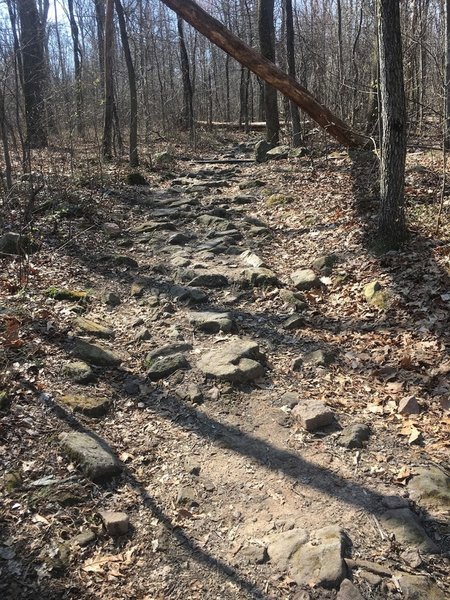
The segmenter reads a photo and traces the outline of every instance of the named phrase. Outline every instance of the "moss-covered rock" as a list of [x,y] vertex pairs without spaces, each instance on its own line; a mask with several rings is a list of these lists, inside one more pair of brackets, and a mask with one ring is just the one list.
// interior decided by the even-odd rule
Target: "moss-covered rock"
[[83,302],[87,301],[89,296],[89,292],[84,290],[72,290],[64,288],[60,288],[56,286],[50,286],[46,291],[47,296],[56,300],[66,300],[74,302]]
[[83,384],[87,384],[92,382],[95,378],[94,372],[88,364],[83,361],[74,361],[64,365],[62,371],[64,375],[75,383]]
[[76,330],[79,332],[85,333],[92,336],[106,339],[114,337],[114,331],[108,326],[104,324],[82,317],[78,317],[74,323]]
[[265,203],[268,206],[280,206],[289,204],[294,202],[294,197],[280,193],[276,193],[272,194],[266,198]]
[[5,473],[3,480],[3,487],[6,492],[11,493],[18,489],[22,486],[22,478],[20,472],[16,471],[11,471],[13,472]]
[[90,417],[100,417],[106,414],[110,406],[110,401],[106,398],[99,398],[88,396],[66,394],[60,397],[60,401],[67,406],[71,408],[74,412],[78,412]]
[[392,297],[388,290],[383,288],[380,282],[376,281],[372,281],[364,286],[364,295],[366,300],[369,304],[381,309],[385,309],[389,307],[392,302]]

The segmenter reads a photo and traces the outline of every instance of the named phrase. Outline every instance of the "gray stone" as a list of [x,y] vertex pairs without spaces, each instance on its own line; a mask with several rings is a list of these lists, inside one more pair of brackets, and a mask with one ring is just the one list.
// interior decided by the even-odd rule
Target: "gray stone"
[[398,406],[398,413],[405,415],[420,414],[421,410],[420,406],[417,401],[417,400],[414,396],[410,396],[400,400]]
[[264,369],[262,365],[259,361],[263,359],[262,355],[256,342],[234,338],[220,347],[205,354],[198,363],[198,368],[206,375],[217,379],[234,383],[242,383],[256,379],[264,375]]
[[177,396],[183,400],[187,400],[196,404],[199,404],[203,402],[203,394],[199,386],[195,384],[191,384],[186,388],[178,388],[176,391]]
[[310,154],[309,150],[307,148],[303,147],[294,147],[296,148],[291,148],[289,151],[288,157],[291,158],[298,158],[306,156]]
[[266,265],[262,258],[250,250],[246,250],[240,254],[240,258],[241,258],[244,264],[257,269],[262,267],[266,267]]
[[147,377],[152,381],[157,381],[170,375],[179,370],[186,370],[190,368],[190,366],[183,354],[175,354],[159,358],[153,361],[146,360],[144,365],[148,368],[147,373]]
[[281,300],[286,303],[293,306],[295,310],[300,311],[308,307],[304,295],[300,292],[294,292],[290,290],[284,289],[280,289],[279,294]]
[[170,344],[163,346],[151,351],[147,355],[146,360],[153,361],[159,358],[189,351],[191,351],[193,347],[190,343],[183,342],[179,343]]
[[197,329],[207,333],[230,332],[234,329],[235,325],[230,313],[200,312],[192,312],[188,314],[189,322]]
[[176,245],[183,246],[187,244],[190,240],[190,238],[186,235],[182,233],[177,233],[167,239],[167,243],[170,245]]
[[220,274],[208,273],[200,274],[195,277],[190,281],[188,285],[194,287],[218,288],[222,288],[228,286],[228,279],[224,275]]
[[160,168],[169,168],[173,167],[176,162],[176,158],[173,155],[166,151],[161,151],[163,152],[158,152],[153,155],[153,163],[155,167]]
[[317,531],[310,535],[309,541],[299,547],[290,560],[291,566],[289,574],[300,585],[317,586],[327,588],[338,588],[347,575],[347,569],[344,558],[350,547],[350,541],[345,532],[335,525],[331,525]]
[[309,537],[307,532],[300,528],[295,528],[288,531],[272,534],[267,537],[267,552],[271,561],[280,571],[284,571],[288,566],[290,560],[297,550],[308,541]]
[[87,384],[92,382],[95,378],[94,373],[91,368],[88,364],[82,361],[76,361],[65,364],[62,370],[64,375],[75,383],[83,384]]
[[348,579],[344,579],[341,583],[338,594],[337,593],[336,600],[364,600],[364,598],[355,585]]
[[271,160],[276,159],[274,160],[287,158],[290,150],[289,146],[284,145],[280,145],[273,148],[272,148],[266,152],[266,157]]
[[252,285],[258,287],[273,286],[277,286],[281,283],[275,273],[272,270],[262,267],[258,268],[253,268],[245,269],[243,274],[245,279]]
[[296,288],[301,291],[307,291],[314,288],[318,288],[322,285],[319,278],[312,269],[299,269],[292,273],[290,276],[291,279]]
[[321,366],[319,367],[327,366],[332,363],[334,358],[333,354],[319,349],[314,351],[305,353],[293,361],[292,368],[295,371],[300,370],[303,366],[307,365],[314,366]]
[[419,575],[412,575],[407,573],[399,572],[397,576],[399,584],[402,590],[403,597],[406,600],[445,600],[449,597],[435,584],[431,580],[425,576]]
[[178,490],[176,501],[178,504],[190,506],[198,506],[199,502],[198,501],[198,496],[194,488],[190,486],[181,486]]
[[143,223],[130,229],[130,232],[138,234],[141,233],[148,233],[158,231],[173,231],[177,228],[173,224],[168,222],[151,221],[147,221]]
[[296,314],[294,314],[284,321],[283,326],[284,329],[288,331],[293,331],[298,329],[304,326],[305,324],[305,320],[303,316]]
[[0,257],[5,257],[10,255],[15,256],[22,256],[35,253],[38,250],[38,246],[27,236],[12,232],[7,232],[0,236]]
[[102,297],[103,302],[108,305],[114,307],[120,305],[121,301],[120,297],[115,294],[111,292],[106,292]]
[[400,496],[391,495],[387,495],[382,498],[382,503],[385,507],[390,509],[407,508],[409,507],[409,503],[407,499]]
[[434,466],[428,467],[421,467],[414,470],[414,477],[409,481],[408,486],[410,497],[421,505],[427,508],[448,511],[450,507],[450,477],[442,470]]
[[250,544],[245,546],[240,550],[239,555],[241,557],[248,563],[258,564],[262,564],[267,561],[267,552],[265,547],[258,544]]
[[338,441],[340,445],[344,446],[350,449],[355,448],[361,448],[364,446],[364,442],[368,441],[370,434],[370,429],[367,425],[363,424],[353,424],[345,427],[342,432],[340,436]]
[[175,285],[170,288],[169,293],[171,297],[178,301],[183,302],[183,301],[188,302],[192,304],[201,303],[207,301],[208,297],[206,293],[196,288],[177,285]]
[[100,417],[106,414],[110,406],[110,400],[106,398],[96,398],[96,397],[68,394],[60,397],[60,401],[67,406],[71,408],[74,412],[78,412],[90,417]]
[[110,327],[105,324],[93,321],[93,320],[82,317],[78,317],[74,323],[75,327],[78,332],[84,333],[94,337],[102,338],[106,339],[114,337],[114,332],[111,327]]
[[229,230],[233,230],[234,228],[233,224],[227,219],[220,217],[208,214],[204,214],[197,218],[197,223],[202,226],[211,228],[213,230],[218,231],[225,232]]
[[320,272],[325,275],[329,275],[331,272],[334,266],[338,261],[338,257],[334,254],[326,255],[317,258],[312,264],[312,268]]
[[238,195],[233,198],[232,197],[232,202],[238,205],[242,205],[251,204],[255,203],[257,200],[254,196],[242,195]]
[[85,475],[93,480],[98,480],[110,478],[120,473],[121,469],[120,463],[106,443],[95,436],[90,434],[77,432],[60,433],[59,438],[62,447],[69,457],[78,463],[81,469]]
[[104,526],[107,533],[112,537],[118,537],[127,534],[129,529],[129,519],[126,513],[122,512],[106,511],[100,511],[99,513],[103,521]]
[[330,425],[334,422],[335,418],[333,411],[331,409],[321,402],[316,400],[307,400],[302,403],[297,404],[292,411],[292,416],[308,431],[313,431]]
[[120,365],[122,360],[118,355],[106,348],[97,344],[89,343],[79,339],[78,338],[73,349],[73,355],[90,364],[101,366],[112,367]]
[[[255,146],[255,161],[260,163],[268,160],[267,156],[267,152],[273,147],[273,145],[265,140],[260,140]],[[241,189],[245,189],[246,188],[242,188],[240,185]]]
[[429,537],[423,528],[417,515],[408,508],[400,508],[398,509],[392,509],[387,511],[381,516],[380,521],[384,528],[390,533],[394,534],[397,542],[405,546],[410,546],[418,548],[421,552],[430,554],[437,553],[438,549],[436,545]]
[[285,392],[278,400],[276,404],[278,406],[287,406],[292,409],[293,407],[297,405],[299,401],[299,395],[293,392]]
[[96,537],[95,533],[92,530],[88,529],[73,537],[70,541],[71,545],[79,546],[80,547],[84,547],[91,543],[91,542],[95,541]]
[[138,330],[134,337],[135,341],[147,341],[151,339],[152,337],[151,333],[148,328],[145,328],[145,327]]

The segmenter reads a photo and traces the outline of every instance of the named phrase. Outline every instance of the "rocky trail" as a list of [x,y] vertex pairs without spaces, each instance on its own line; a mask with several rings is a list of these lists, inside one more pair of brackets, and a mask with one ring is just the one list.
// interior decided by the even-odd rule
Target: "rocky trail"
[[[433,240],[417,228],[407,249],[377,257],[365,244],[367,226],[373,223],[370,163],[355,165],[345,153],[318,159],[293,156],[259,164],[242,162],[250,156],[243,145],[213,157],[215,161],[243,160],[235,163],[172,163],[152,178],[149,186],[117,183],[71,195],[55,224],[43,209],[40,218],[49,232],[38,253],[31,255],[27,289],[21,296],[2,286],[1,309],[5,389],[0,398],[0,454],[5,475],[1,491],[0,598],[157,599],[180,598],[340,599],[394,599],[443,600],[450,595],[449,358],[449,239]],[[412,207],[425,207],[431,167],[424,174],[413,155],[409,156],[409,194]],[[0,240],[1,253],[19,253],[16,239],[9,233]],[[18,269],[8,256],[3,283]]]

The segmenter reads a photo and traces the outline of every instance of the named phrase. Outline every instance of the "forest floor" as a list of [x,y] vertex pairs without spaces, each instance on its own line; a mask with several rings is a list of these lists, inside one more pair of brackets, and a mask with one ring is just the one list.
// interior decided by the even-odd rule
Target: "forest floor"
[[[103,172],[103,184],[90,175],[77,178],[48,172],[32,207],[35,216],[33,234],[41,248],[26,259],[0,258],[0,334],[3,347],[0,404],[0,459],[5,475],[0,491],[0,598],[12,599],[295,599],[443,599],[450,597],[450,438],[450,231],[446,198],[440,232],[435,235],[440,192],[441,156],[426,151],[408,154],[407,196],[412,238],[403,250],[381,254],[374,251],[369,238],[376,225],[376,169],[368,156],[351,157],[346,153],[254,163],[199,163],[199,155],[173,146],[166,167],[142,169],[149,185],[129,186],[117,166]],[[250,159],[252,148],[229,143],[218,151],[204,150],[201,159]],[[22,213],[9,205],[4,227],[17,232]],[[120,513],[116,527],[104,510]]]

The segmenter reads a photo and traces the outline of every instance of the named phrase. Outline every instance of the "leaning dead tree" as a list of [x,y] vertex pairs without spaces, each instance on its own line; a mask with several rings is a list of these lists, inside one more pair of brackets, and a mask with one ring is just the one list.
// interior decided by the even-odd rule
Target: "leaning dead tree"
[[266,82],[278,90],[295,103],[334,138],[340,143],[348,147],[359,147],[365,144],[367,139],[352,130],[338,117],[316,100],[307,89],[297,83],[293,78],[286,74],[273,63],[266,59],[235,36],[221,23],[210,15],[192,0],[160,0],[208,39],[223,50]]

